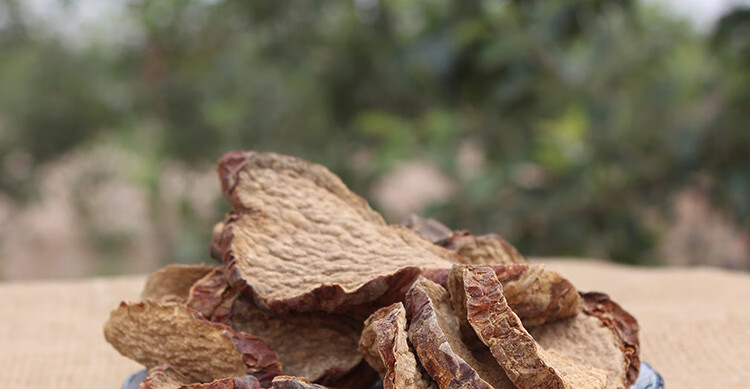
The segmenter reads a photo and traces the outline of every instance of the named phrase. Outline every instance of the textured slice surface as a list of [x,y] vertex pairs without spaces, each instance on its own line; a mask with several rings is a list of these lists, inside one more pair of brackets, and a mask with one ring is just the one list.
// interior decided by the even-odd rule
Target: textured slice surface
[[464,304],[468,322],[480,340],[488,347],[499,364],[505,371],[509,379],[520,389],[545,388],[605,388],[606,372],[585,366],[581,366],[570,360],[554,354],[549,354],[540,348],[530,334],[526,331],[517,315],[510,308],[502,293],[503,289],[491,267],[478,265],[454,265],[448,284],[452,296],[463,294],[465,299],[452,299],[453,303]]
[[485,389],[489,388],[502,389],[515,387],[495,361],[488,350],[472,352],[461,340],[458,320],[451,308],[448,293],[443,287],[420,276],[406,296],[406,309],[409,320],[409,337],[423,366],[440,388],[476,388]]
[[528,263],[525,257],[520,254],[517,249],[505,240],[500,235],[494,234],[476,236],[466,231],[461,231],[453,233],[448,239],[439,242],[443,247],[454,251],[460,256],[461,262],[471,264],[505,264]]
[[224,194],[233,206],[233,211],[226,220],[220,240],[225,251],[221,257],[227,263],[233,262],[236,275],[233,279],[247,282],[260,306],[273,311],[296,310],[324,310],[330,312],[347,305],[355,305],[374,301],[390,290],[394,284],[410,283],[416,275],[415,271],[405,272],[407,268],[447,267],[457,261],[454,253],[432,244],[407,228],[387,225],[379,214],[372,210],[364,200],[354,194],[333,174],[324,167],[295,158],[271,153],[230,152],[219,161],[218,169]]
[[183,302],[188,298],[189,291],[192,285],[198,280],[214,269],[215,266],[203,264],[196,265],[176,264],[169,264],[151,274],[147,279],[143,290],[141,294],[142,299]]
[[[531,265],[517,277],[511,277],[502,282],[504,296],[512,309],[522,319],[524,326],[533,326],[573,316],[581,311],[581,297],[572,283],[557,272],[542,265]],[[496,271],[499,279],[505,277]]]
[[273,388],[276,389],[326,389],[326,387],[319,385],[310,383],[309,381],[303,378],[294,377],[290,376],[277,376],[273,381]]
[[318,383],[332,382],[357,368],[363,358],[356,348],[363,327],[361,323],[341,315],[318,313],[292,313],[281,316],[270,316],[245,299],[236,299],[232,309],[231,326],[235,329],[261,338],[277,353],[285,374],[301,377],[307,377]]
[[423,371],[409,345],[406,324],[406,312],[402,303],[398,302],[390,306],[381,308],[366,320],[364,329],[359,344],[359,349],[371,366],[377,370],[381,377],[384,389],[425,389],[434,387],[432,380],[422,374]]
[[[542,265],[518,264],[511,264],[507,265],[487,265],[495,271],[496,276],[503,286],[503,293],[510,307],[522,320],[525,326],[532,326],[573,316],[581,310],[581,297],[571,282],[563,277],[557,272]],[[423,276],[446,287],[451,268],[444,268],[440,269],[428,269],[423,272]]]
[[259,338],[236,332],[227,326],[207,321],[198,313],[180,304],[172,303],[162,303],[150,300],[142,303],[122,303],[118,309],[114,310],[104,328],[105,339],[122,354],[150,368],[165,363],[200,382],[210,382],[217,379],[241,376],[248,374],[254,375],[263,383],[269,383],[273,376],[280,374],[280,365],[276,354]]
[[605,295],[600,293],[583,293],[584,312],[565,320],[543,325],[529,330],[535,339],[545,348],[553,348],[570,359],[608,371],[607,388],[626,388],[633,384],[637,378],[640,365],[638,354],[638,325],[635,319]]
[[165,364],[149,369],[147,378],[140,384],[139,389],[261,389],[259,381],[254,377],[249,375],[241,377],[230,377],[217,380],[207,383],[198,383],[179,372],[170,365]]
[[168,364],[162,364],[149,369],[148,371],[147,378],[140,384],[139,389],[178,389],[185,385],[191,384],[192,380],[178,371]]
[[626,311],[619,305],[610,299],[608,295],[596,292],[582,293],[584,305],[584,312],[598,318],[606,327],[610,329],[617,340],[618,346],[624,355],[626,360],[626,374],[624,382],[626,386],[632,385],[637,379],[640,367],[639,342],[638,334],[640,329],[636,319]]

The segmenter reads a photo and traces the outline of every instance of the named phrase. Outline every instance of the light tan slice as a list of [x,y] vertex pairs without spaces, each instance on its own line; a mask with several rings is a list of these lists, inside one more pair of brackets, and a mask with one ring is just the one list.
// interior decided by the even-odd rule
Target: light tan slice
[[192,265],[182,264],[169,264],[151,274],[146,281],[144,288],[141,294],[141,298],[145,300],[148,299],[166,301],[184,302],[187,298],[191,287],[195,282],[217,267],[205,264]]
[[328,389],[324,386],[310,383],[307,379],[298,377],[286,376],[277,376],[273,381],[273,389]]
[[586,293],[584,299],[584,312],[568,319],[532,328],[529,331],[539,344],[546,348],[553,348],[563,355],[579,363],[586,364],[608,372],[607,389],[628,388],[636,381],[640,364],[638,357],[638,341],[637,336],[638,326],[633,318],[618,306],[614,307],[607,296],[595,293]]
[[170,365],[165,364],[149,369],[147,378],[140,384],[139,389],[260,389],[260,383],[255,377],[247,375],[242,377],[232,377],[216,380],[209,383],[198,383],[179,372]]
[[221,256],[235,274],[231,278],[232,282],[238,281],[247,282],[258,305],[267,310],[279,313],[287,311],[339,311],[378,300],[381,306],[397,301],[391,296],[390,301],[379,300],[398,285],[410,285],[422,268],[447,267],[458,261],[454,253],[432,244],[407,228],[387,225],[381,216],[362,199],[350,191],[338,177],[322,166],[291,157],[270,153],[230,152],[219,161],[218,170],[224,194],[234,208],[226,220],[220,240],[225,251]]
[[487,349],[472,352],[461,340],[458,320],[451,308],[448,293],[443,287],[420,276],[408,293],[405,305],[409,322],[409,338],[423,367],[441,389],[475,388],[484,389],[511,389],[515,387],[502,370]]
[[122,303],[118,309],[114,310],[104,327],[104,334],[107,341],[122,354],[144,365],[149,368],[163,364],[169,364],[182,373],[201,382],[210,382],[217,379],[242,376],[249,374],[256,376],[264,384],[270,384],[271,378],[281,373],[281,367],[277,356],[263,341],[256,337],[237,332],[225,325],[209,322],[196,312],[180,304],[174,303],[165,303],[150,300],[139,303]]
[[[448,284],[452,296],[465,295],[462,299],[454,298],[452,302],[462,304],[465,308],[466,320],[473,329],[476,335],[490,350],[500,366],[504,369],[508,377],[519,389],[558,388],[582,389],[586,388],[597,389],[604,388],[606,383],[606,372],[576,363],[553,353],[548,353],[539,347],[530,334],[526,331],[517,315],[510,309],[503,295],[503,288],[492,267],[477,265],[454,265]],[[458,315],[464,315],[462,307],[456,309]],[[461,316],[459,320],[463,321],[465,316]],[[464,331],[463,336],[468,336]]]
[[406,312],[403,303],[399,302],[378,310],[365,321],[365,325],[359,344],[359,351],[363,354],[370,365],[378,371],[383,382],[384,389],[426,389],[435,387],[434,382],[427,376],[423,374],[423,368],[419,364],[408,342],[408,336],[406,324]]

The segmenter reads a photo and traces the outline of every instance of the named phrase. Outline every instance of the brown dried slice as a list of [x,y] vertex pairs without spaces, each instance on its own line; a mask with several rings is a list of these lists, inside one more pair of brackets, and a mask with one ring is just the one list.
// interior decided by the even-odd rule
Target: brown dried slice
[[530,334],[526,331],[517,315],[510,309],[503,295],[503,288],[491,267],[478,265],[454,265],[448,284],[452,296],[463,295],[463,298],[454,298],[452,302],[464,305],[453,308],[458,315],[466,314],[466,320],[478,337],[489,349],[510,380],[520,389],[545,388],[605,388],[606,372],[578,364],[556,353],[548,353],[539,347]]
[[399,302],[378,310],[365,321],[365,328],[362,332],[358,348],[370,365],[378,371],[383,382],[384,389],[425,389],[434,387],[434,382],[422,374],[423,370],[417,361],[408,341],[408,335],[406,327],[406,312],[403,303]]
[[342,315],[319,313],[292,313],[280,316],[272,316],[256,307],[253,303],[244,299],[238,299],[233,303],[231,324],[234,329],[257,336],[265,341],[278,355],[285,374],[302,377],[307,377],[318,383],[329,384],[336,381],[356,369],[362,361],[362,356],[356,348],[363,326],[361,322]]
[[187,299],[191,286],[198,280],[217,267],[205,264],[192,265],[184,264],[169,264],[151,274],[146,281],[144,288],[141,294],[142,299],[183,302]]
[[626,388],[633,384],[637,378],[640,365],[638,354],[638,325],[634,318],[603,294],[597,293],[585,293],[584,298],[584,312],[565,320],[546,324],[529,330],[539,344],[546,348],[553,348],[574,361],[590,365],[608,372],[608,381],[607,388]]
[[455,251],[460,257],[462,263],[473,264],[505,264],[528,263],[525,257],[519,253],[517,249],[499,235],[495,234],[481,235],[479,236],[473,235],[467,231],[458,231],[453,233],[450,237],[438,243],[447,249]]
[[415,279],[419,269],[446,267],[458,261],[454,253],[432,244],[407,228],[387,225],[381,216],[370,208],[368,204],[349,190],[338,177],[322,166],[291,157],[270,153],[230,152],[219,161],[218,168],[224,194],[234,207],[226,221],[220,240],[225,251],[221,256],[234,274],[231,279],[233,284],[239,281],[246,282],[258,305],[273,312],[318,310],[333,312],[376,301],[382,306],[396,301],[382,300],[383,295],[392,291],[395,285],[409,285]]
[[[571,282],[563,277],[557,272],[547,268],[543,265],[515,264],[507,265],[488,265],[494,270],[497,277],[503,286],[503,293],[512,310],[521,318],[525,326],[532,326],[573,316],[581,310],[581,297]],[[446,287],[451,269],[445,268],[441,269],[427,269],[422,273],[425,277]]]
[[435,219],[429,218],[423,218],[417,215],[413,214],[401,223],[406,227],[414,231],[427,240],[434,244],[439,244],[452,236],[453,232],[452,230]]
[[406,309],[409,320],[409,337],[424,368],[442,389],[450,388],[509,389],[515,387],[495,361],[487,349],[471,352],[461,339],[458,319],[453,313],[447,291],[439,285],[420,276],[406,296]]
[[210,248],[209,253],[210,257],[218,262],[222,263],[223,259],[222,257],[224,250],[222,247],[221,234],[224,228],[224,222],[219,222],[214,225],[212,230],[212,234]]
[[194,381],[180,372],[170,365],[168,364],[162,364],[149,369],[146,379],[140,384],[139,389],[178,389]]
[[178,303],[164,303],[150,300],[138,303],[122,303],[118,309],[114,310],[104,327],[105,339],[122,354],[150,368],[167,362],[183,373],[201,382],[209,382],[221,378],[242,376],[248,374],[255,375],[263,384],[270,384],[271,378],[281,373],[281,366],[275,353],[259,338],[235,331],[225,325],[207,321],[199,313]]
[[273,389],[328,389],[324,386],[310,383],[307,379],[303,378],[288,376],[276,376],[273,381]]
[[168,364],[163,364],[150,369],[147,378],[140,384],[139,389],[260,389],[260,383],[255,377],[248,375],[241,377],[232,377],[216,380],[209,383],[196,383],[191,379],[181,373]]

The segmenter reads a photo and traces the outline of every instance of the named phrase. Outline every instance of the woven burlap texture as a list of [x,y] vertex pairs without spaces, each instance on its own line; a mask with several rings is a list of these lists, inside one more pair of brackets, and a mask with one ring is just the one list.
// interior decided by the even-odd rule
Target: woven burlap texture
[[[608,293],[636,317],[641,325],[642,359],[662,373],[668,388],[750,388],[750,275],[706,268],[688,269],[634,268],[589,261],[542,260],[568,278],[581,290],[596,290]],[[122,300],[137,300],[145,277],[120,278],[0,284],[0,362],[3,367],[3,386],[17,388],[118,388],[129,375],[142,368],[137,364],[121,356],[103,340],[102,327],[110,312]]]

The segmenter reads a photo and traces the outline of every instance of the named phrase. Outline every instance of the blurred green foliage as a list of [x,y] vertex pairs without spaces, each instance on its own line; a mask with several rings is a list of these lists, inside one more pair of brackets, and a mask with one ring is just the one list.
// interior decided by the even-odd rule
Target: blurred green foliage
[[[20,0],[0,0],[6,21],[0,24],[0,161],[19,149],[32,155],[32,179],[18,179],[3,173],[2,190],[20,199],[34,198],[34,168],[77,146],[93,141],[104,132],[117,136],[123,144],[149,156],[154,170],[165,160],[179,159],[191,163],[211,162],[230,149],[270,150],[295,155],[329,166],[357,192],[367,195],[374,180],[400,161],[422,158],[433,162],[460,184],[454,198],[427,211],[453,227],[504,233],[524,252],[533,255],[602,255],[621,262],[649,263],[660,232],[644,220],[647,211],[669,216],[668,199],[701,175],[713,177],[712,198],[747,228],[750,215],[750,129],[750,15],[741,9],[723,18],[714,32],[698,35],[688,24],[640,2],[607,0],[560,0],[503,2],[471,0],[406,1],[402,0],[271,2],[215,0],[133,0],[126,10],[139,29],[138,37],[124,44],[100,44],[94,36],[82,47],[72,47],[53,34],[32,26],[19,14]],[[486,162],[470,177],[459,171],[458,148],[468,139],[486,153]],[[365,152],[373,156],[367,166],[354,166],[351,156]],[[521,176],[530,166],[538,179],[528,181]]]

